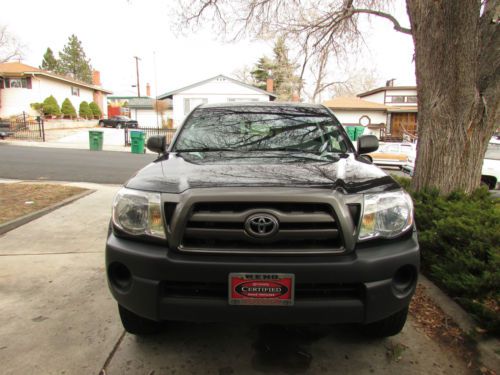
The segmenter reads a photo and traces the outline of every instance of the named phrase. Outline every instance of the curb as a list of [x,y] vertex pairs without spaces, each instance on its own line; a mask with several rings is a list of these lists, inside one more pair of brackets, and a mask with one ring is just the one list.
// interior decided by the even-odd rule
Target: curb
[[47,214],[59,208],[69,204],[79,199],[91,194],[97,190],[91,189],[83,192],[65,199],[52,205],[10,221],[0,225],[0,236],[27,223]]
[[419,282],[425,289],[425,294],[446,314],[450,316],[463,332],[471,336],[472,340],[476,343],[477,348],[480,358],[480,362],[485,366],[497,372],[500,372],[500,341],[495,338],[479,338],[474,335],[477,325],[465,310],[448,296],[432,282],[423,275],[419,273]]

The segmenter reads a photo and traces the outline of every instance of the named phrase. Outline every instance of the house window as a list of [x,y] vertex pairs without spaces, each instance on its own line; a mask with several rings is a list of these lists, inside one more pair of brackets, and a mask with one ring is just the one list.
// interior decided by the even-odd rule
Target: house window
[[228,98],[228,102],[249,102],[247,101],[255,102],[259,100],[255,98],[249,98],[251,99],[245,98]]
[[405,96],[388,96],[389,102],[396,103],[404,103],[405,101]]
[[71,95],[76,96],[80,96],[80,91],[78,87],[73,87],[72,85],[71,90]]
[[5,87],[8,88],[24,88],[31,89],[31,78],[6,78],[5,81]]
[[184,101],[184,115],[188,115],[191,111],[192,109],[201,104],[204,104],[208,102],[208,99],[206,98],[185,98]]
[[406,99],[407,103],[417,103],[417,96],[407,96]]

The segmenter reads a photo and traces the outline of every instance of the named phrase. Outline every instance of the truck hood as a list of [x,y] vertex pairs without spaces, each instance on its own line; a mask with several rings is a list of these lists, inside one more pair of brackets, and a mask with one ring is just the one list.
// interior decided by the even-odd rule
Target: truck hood
[[169,193],[181,193],[189,189],[200,188],[227,187],[309,187],[333,189],[346,193],[356,193],[377,192],[398,189],[399,185],[389,176],[379,168],[361,159],[356,159],[354,155],[350,154],[346,157],[338,158],[328,161],[318,160],[314,157],[308,157],[293,155],[260,154],[252,155],[241,153],[218,152],[202,154],[187,153],[183,154],[166,154],[139,171],[124,186],[133,189]]

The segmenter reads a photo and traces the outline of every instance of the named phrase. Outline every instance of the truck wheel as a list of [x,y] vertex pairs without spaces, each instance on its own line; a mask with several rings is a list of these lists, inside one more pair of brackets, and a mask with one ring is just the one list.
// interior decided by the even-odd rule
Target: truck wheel
[[121,129],[122,128],[122,124],[120,123],[119,122],[116,126],[117,129]]
[[160,331],[160,323],[146,318],[141,317],[130,311],[120,305],[118,305],[121,321],[124,328],[127,332],[136,335],[144,335],[156,333]]
[[370,323],[363,326],[363,332],[368,336],[380,338],[392,336],[397,334],[401,331],[405,324],[407,318],[408,310],[408,306],[406,308],[382,320]]

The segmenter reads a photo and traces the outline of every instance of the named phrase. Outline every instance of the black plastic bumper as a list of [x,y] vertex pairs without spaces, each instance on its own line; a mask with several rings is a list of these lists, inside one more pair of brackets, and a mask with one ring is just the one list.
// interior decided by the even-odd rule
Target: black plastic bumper
[[[108,238],[106,248],[106,265],[110,290],[118,303],[138,315],[155,320],[210,321],[242,321],[280,323],[366,323],[380,320],[406,307],[414,292],[419,265],[419,250],[416,234],[407,239],[359,249],[348,255],[310,256],[244,256],[184,254],[167,250],[164,246],[118,238],[112,232]],[[342,286],[351,286],[351,294],[329,294],[300,297],[296,295],[294,306],[233,306],[228,303],[227,296],[215,295],[201,296],[194,293],[171,295],[166,292],[165,283],[171,283],[196,288],[195,284],[220,286],[227,290],[228,274],[235,272],[258,273],[290,273],[295,275],[295,285]],[[409,287],[402,290],[397,288],[395,275],[402,267],[414,274]],[[124,265],[130,272],[129,282],[117,283],[112,280],[115,275],[110,270],[114,265]]]

